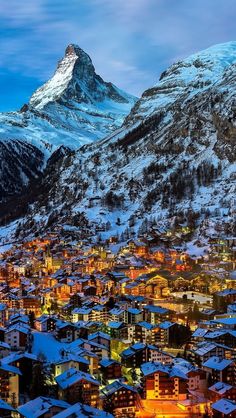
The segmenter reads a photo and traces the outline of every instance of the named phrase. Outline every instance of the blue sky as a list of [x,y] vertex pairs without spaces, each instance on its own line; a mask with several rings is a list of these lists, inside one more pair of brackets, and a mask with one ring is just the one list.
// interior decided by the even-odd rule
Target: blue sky
[[28,100],[33,91],[51,76],[55,69],[58,59],[62,57],[66,46],[70,43],[76,43],[91,56],[97,72],[107,81],[111,81],[128,92],[138,95],[157,81],[161,72],[173,62],[211,45],[236,39],[236,0],[67,0],[1,0],[0,5],[0,111],[17,109]]

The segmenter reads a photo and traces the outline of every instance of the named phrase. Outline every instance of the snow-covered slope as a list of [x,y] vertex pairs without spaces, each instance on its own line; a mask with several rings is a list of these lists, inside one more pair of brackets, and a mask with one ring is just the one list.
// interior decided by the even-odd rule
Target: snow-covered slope
[[121,231],[128,225],[132,225],[137,230],[145,218],[153,218],[178,222],[184,224],[197,220],[200,226],[213,221],[215,225],[224,223],[229,230],[234,228],[236,166],[235,168],[236,150],[236,42],[210,48],[172,66],[162,75],[159,83],[144,93],[131,112],[120,129],[98,143],[85,146],[76,152],[67,151],[58,164],[48,166],[40,187],[47,186],[48,192],[37,197],[32,214],[37,213],[46,219],[51,212],[57,213],[56,220],[67,213],[84,212],[88,219],[100,225],[110,221],[113,230]]
[[[62,145],[75,149],[84,144],[103,138],[117,128],[121,126],[124,119],[137,99],[119,89],[111,83],[107,83],[96,73],[90,57],[80,48],[75,45],[69,45],[66,50],[64,58],[60,61],[53,77],[33,94],[28,105],[23,106],[19,112],[0,113],[0,142],[4,148],[6,144],[11,144],[11,152],[17,148],[18,154],[12,156],[6,152],[1,157],[2,163],[9,173],[13,183],[8,182],[9,186],[9,191],[14,190],[14,180],[18,183],[16,191],[21,189],[20,184],[24,187],[31,178],[26,175],[14,179],[15,168],[11,167],[12,157],[16,166],[20,144],[24,144],[24,148],[28,147],[34,149],[36,148],[43,153],[46,160],[56,148]],[[24,156],[25,173],[30,172],[31,160],[31,153],[27,157],[22,148]],[[42,165],[40,160],[40,166],[34,168],[35,174]],[[5,182],[5,195],[7,191]]]
[[158,82],[151,88],[146,90],[131,112],[128,116],[126,123],[131,125],[135,121],[141,119],[145,116],[150,116],[154,112],[160,110],[173,103],[181,98],[185,99],[185,94],[189,100],[200,92],[207,91],[216,83],[221,79],[224,74],[225,70],[236,62],[236,41],[223,44],[215,45],[205,50],[192,55],[182,61],[175,63],[162,73]]

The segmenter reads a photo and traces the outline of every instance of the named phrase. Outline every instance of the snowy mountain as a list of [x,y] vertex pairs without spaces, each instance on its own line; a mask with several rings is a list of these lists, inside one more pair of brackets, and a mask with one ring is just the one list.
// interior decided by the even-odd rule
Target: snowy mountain
[[235,212],[234,205],[236,172],[235,168],[236,110],[235,92],[236,84],[236,42],[216,46],[192,56],[170,67],[161,77],[159,82],[152,88],[144,92],[141,98],[133,108],[120,129],[98,143],[84,146],[77,151],[66,150],[55,163],[49,162],[39,188],[47,188],[47,193],[41,193],[34,202],[31,216],[41,214],[41,220],[47,220],[49,216],[68,221],[65,214],[70,214],[70,220],[75,215],[83,212],[89,221],[102,226],[109,221],[112,231],[120,232],[130,224],[136,231],[146,218],[154,218],[161,222],[188,224],[194,220],[199,228],[224,223],[230,229]]
[[[159,82],[152,88],[144,92],[140,100],[136,103],[120,128],[95,144],[84,145],[79,150],[72,150],[64,147],[55,152],[48,161],[42,177],[29,189],[27,197],[31,203],[28,218],[35,228],[60,222],[72,225],[91,224],[100,230],[109,224],[110,233],[120,233],[129,227],[135,231],[143,230],[146,222],[169,225],[187,225],[198,229],[201,236],[221,228],[228,232],[235,233],[235,192],[236,170],[235,160],[236,124],[236,41],[227,44],[217,45],[173,65],[161,75]],[[35,107],[40,106],[37,101],[42,102],[42,95],[51,99],[51,85],[47,85],[32,98]],[[65,95],[62,100],[75,101],[66,89]],[[50,106],[46,99],[44,106]]]
[[[75,149],[84,144],[103,138],[122,124],[124,119],[137,99],[119,89],[111,83],[107,83],[96,73],[90,57],[80,48],[75,45],[69,45],[66,49],[65,56],[59,63],[56,71],[52,78],[32,95],[29,104],[23,106],[19,112],[0,113],[0,142],[5,150],[2,160],[3,167],[0,171],[0,179],[4,189],[0,194],[0,200],[11,191],[17,193],[28,181],[33,179],[42,166],[42,161],[32,167],[31,155],[33,150],[37,149],[39,153],[43,153],[45,161],[56,148],[62,145]],[[24,167],[19,168],[20,175],[14,178],[15,169],[12,165],[12,159],[17,164],[11,152],[16,148],[20,155],[19,148],[20,144],[23,144],[22,153],[24,157]],[[3,182],[2,177],[6,173],[5,168],[10,175],[9,182]],[[24,149],[28,147],[29,151],[28,156]],[[18,183],[14,189],[14,182]],[[10,152],[6,152],[10,146]]]

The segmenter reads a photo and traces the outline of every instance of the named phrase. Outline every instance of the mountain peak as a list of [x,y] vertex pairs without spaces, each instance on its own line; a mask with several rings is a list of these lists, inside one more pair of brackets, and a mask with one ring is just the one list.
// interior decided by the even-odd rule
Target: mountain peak
[[77,44],[69,44],[66,49],[64,57],[59,62],[56,71],[51,79],[47,82],[34,93],[30,100],[30,105],[37,110],[41,110],[53,104],[62,104],[68,107],[72,108],[80,106],[84,104],[90,104],[94,105],[108,100],[126,104],[131,101],[134,104],[136,98],[125,93],[110,83],[105,82],[100,76],[96,74],[94,66],[91,59],[88,54],[81,49]]
[[65,56],[76,55],[78,57],[82,56],[81,55],[89,57],[90,62],[91,60],[88,54],[81,48],[76,44],[70,44],[66,47],[65,52]]

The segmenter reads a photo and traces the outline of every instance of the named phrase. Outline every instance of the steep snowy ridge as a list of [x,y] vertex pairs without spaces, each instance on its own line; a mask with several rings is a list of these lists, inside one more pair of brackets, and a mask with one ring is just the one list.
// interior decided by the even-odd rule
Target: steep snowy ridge
[[149,116],[157,111],[162,109],[180,99],[184,100],[186,95],[187,100],[201,92],[209,90],[214,84],[219,82],[223,77],[226,69],[236,62],[236,42],[228,42],[230,43],[215,45],[205,50],[192,55],[182,61],[175,63],[162,73],[159,81],[151,88],[145,91],[128,116],[126,122],[129,126],[136,120],[140,120],[145,116]]

